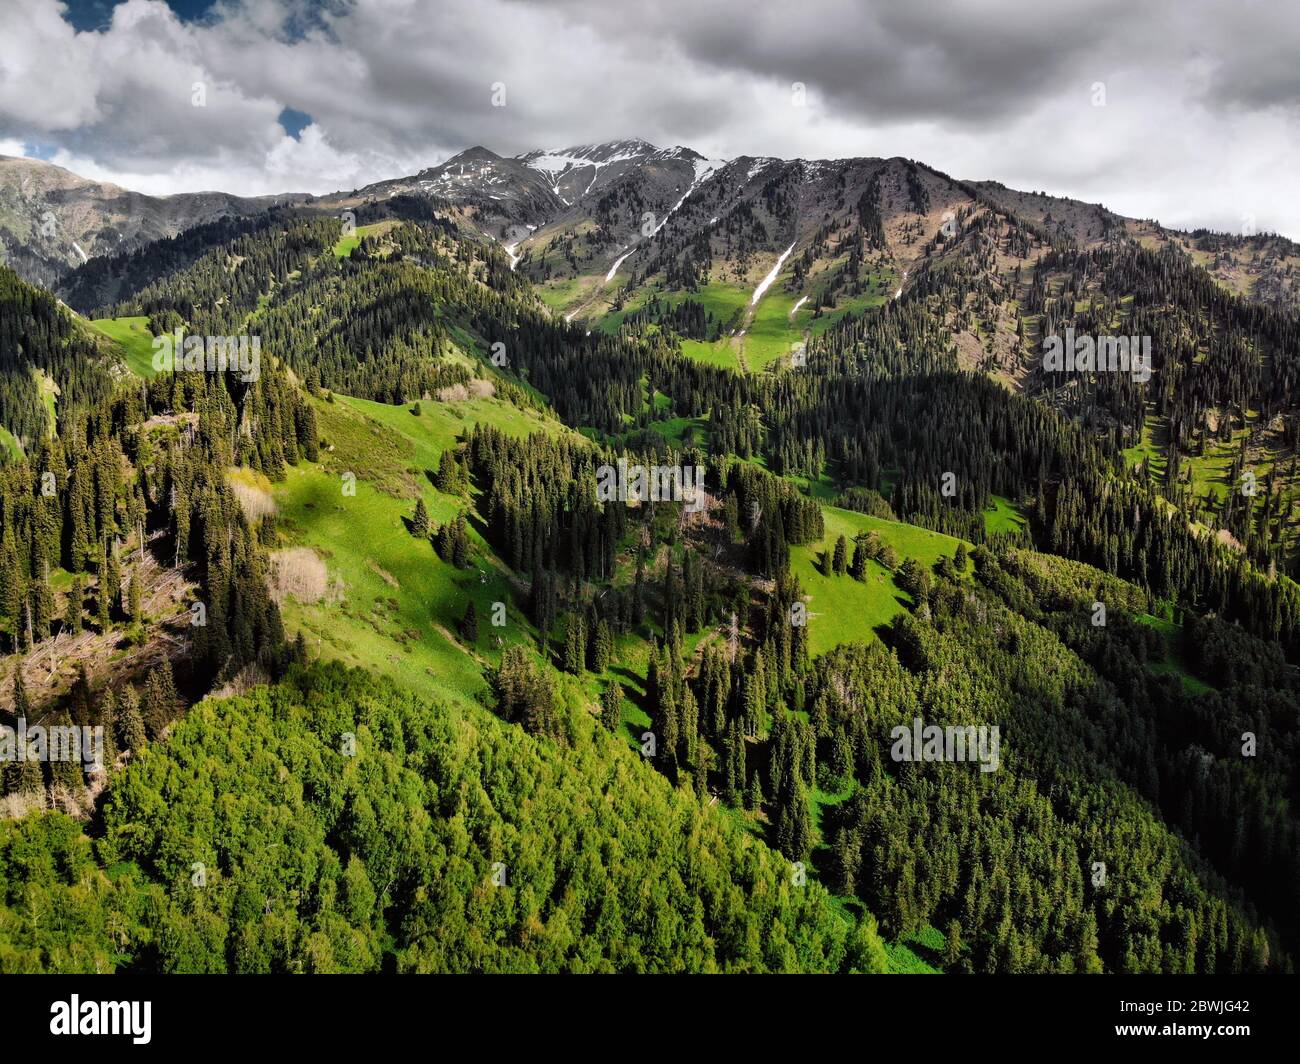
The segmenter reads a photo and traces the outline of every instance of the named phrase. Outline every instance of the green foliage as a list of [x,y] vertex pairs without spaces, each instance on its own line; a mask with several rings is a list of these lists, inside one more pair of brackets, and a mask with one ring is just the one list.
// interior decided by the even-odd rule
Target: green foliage
[[[503,971],[837,971],[878,952],[879,940],[848,929],[818,885],[793,886],[786,864],[689,794],[677,793],[602,731],[583,730],[567,751],[482,716],[460,716],[360,674],[331,666],[237,699],[205,701],[114,781],[104,810],[104,836],[93,846],[76,823],[59,813],[0,823],[0,971],[105,971],[128,968],[181,972]],[[585,839],[600,839],[618,859],[603,861]]]

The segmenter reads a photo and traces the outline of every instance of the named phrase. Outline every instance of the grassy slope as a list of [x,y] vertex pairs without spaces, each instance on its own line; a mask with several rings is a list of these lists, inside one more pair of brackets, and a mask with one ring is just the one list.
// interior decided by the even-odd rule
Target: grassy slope
[[869,562],[865,583],[846,575],[823,576],[816,564],[822,551],[833,550],[838,535],[844,535],[849,543],[851,560],[853,539],[860,531],[875,531],[904,558],[911,557],[929,567],[944,555],[953,556],[960,541],[937,532],[824,505],[825,536],[819,543],[791,549],[791,565],[807,595],[810,654],[817,656],[844,642],[870,642],[877,638],[876,627],[885,625],[904,609],[905,595],[895,584],[892,574],[876,562]]
[[0,452],[2,452],[10,458],[16,461],[21,459],[23,452],[16,438],[4,427],[0,425]]
[[[450,404],[423,401],[419,417],[407,408],[336,396],[335,403],[318,403],[320,433],[333,450],[323,453],[320,464],[302,463],[275,490],[286,546],[310,546],[325,560],[331,577],[343,582],[343,599],[303,605],[290,600],[283,609],[289,633],[303,631],[310,650],[378,671],[419,692],[470,701],[486,690],[482,664],[498,660],[497,635],[508,643],[533,637],[532,629],[517,609],[507,571],[470,524],[473,566],[461,571],[440,560],[430,543],[415,539],[406,527],[419,491],[436,526],[467,507],[467,500],[437,492],[424,471],[437,469],[439,455],[477,421],[516,435],[566,431],[556,422],[492,398]],[[458,642],[454,630],[471,597],[476,602],[481,628],[474,660]],[[506,627],[491,627],[492,602],[508,604]],[[356,496],[342,494],[343,472],[356,474]]]
[[147,326],[148,319],[142,315],[118,318],[94,320],[87,323],[96,331],[114,341],[120,348],[122,357],[128,368],[139,377],[150,379],[158,373],[153,366],[153,337]]
[[992,495],[993,506],[984,513],[985,530],[990,533],[1015,533],[1025,527],[1026,521],[1020,509],[1016,504],[1001,496]]
[[1158,630],[1162,636],[1165,646],[1165,660],[1161,662],[1147,661],[1147,670],[1156,675],[1171,675],[1178,678],[1187,692],[1191,694],[1200,694],[1211,690],[1210,686],[1190,673],[1179,647],[1180,626],[1173,622],[1147,614],[1139,614],[1134,618],[1143,624]]
[[341,237],[332,249],[335,258],[347,258],[354,249],[358,247],[362,239],[366,236],[387,231],[395,224],[389,220],[368,225],[357,227],[353,235]]

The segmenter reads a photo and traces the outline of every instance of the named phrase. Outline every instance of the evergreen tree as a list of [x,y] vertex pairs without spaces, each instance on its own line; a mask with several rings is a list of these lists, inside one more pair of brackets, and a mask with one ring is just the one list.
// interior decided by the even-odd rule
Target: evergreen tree
[[424,540],[430,536],[430,520],[428,511],[424,501],[421,497],[417,499],[411,525],[412,535],[419,539]]
[[961,925],[955,918],[948,922],[945,935],[945,943],[944,962],[946,968],[953,969],[961,958],[962,950]]
[[109,630],[111,614],[112,593],[109,576],[108,557],[105,543],[101,540],[99,560],[97,567],[96,598],[96,621],[98,629],[101,634]]
[[98,722],[98,727],[102,729],[103,755],[103,763],[106,770],[112,767],[116,760],[118,752],[117,737],[119,728],[117,696],[111,688],[106,688],[100,698]]
[[118,713],[118,746],[137,754],[146,748],[146,731],[141,709],[141,701],[134,684],[127,684],[122,693]]
[[156,740],[164,731],[178,712],[179,704],[171,663],[165,660],[150,672],[140,702],[140,713],[151,737]]
[[878,930],[875,917],[867,911],[857,922],[847,944],[846,966],[851,973],[864,974],[885,974],[890,971],[888,955]]
[[580,675],[585,668],[587,641],[584,619],[579,613],[572,613],[568,619],[566,629],[566,639],[563,663],[564,670],[575,675]]
[[453,533],[451,562],[457,568],[466,568],[469,564],[469,558],[470,554],[466,520],[463,515],[459,515],[453,523],[454,527]]
[[858,537],[855,541],[849,573],[855,580],[864,581],[866,573],[866,565],[868,558],[867,549],[862,539]]
[[601,701],[601,722],[607,730],[614,732],[618,730],[622,719],[622,710],[623,692],[621,686],[616,682],[611,682],[604,690]]
[[477,642],[479,634],[479,625],[476,604],[471,598],[458,626],[458,631],[462,641],[472,646]]
[[83,631],[82,617],[84,594],[84,577],[79,573],[74,576],[68,595],[64,623],[65,630],[74,637]]
[[142,566],[137,565],[131,574],[129,594],[129,612],[131,623],[135,626],[140,626],[144,621],[142,595]]
[[602,618],[596,623],[594,635],[590,642],[589,649],[589,669],[598,674],[604,673],[609,666],[612,654],[613,638],[608,622]]

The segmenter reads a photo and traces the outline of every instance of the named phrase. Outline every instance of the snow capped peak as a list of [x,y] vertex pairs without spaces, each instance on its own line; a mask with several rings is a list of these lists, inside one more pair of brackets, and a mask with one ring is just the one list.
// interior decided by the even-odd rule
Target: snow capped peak
[[[530,152],[517,157],[518,161],[542,174],[551,186],[553,192],[567,205],[594,189],[603,168],[618,163],[644,161],[660,152],[653,144],[637,138],[602,143]],[[585,184],[574,184],[561,191],[561,183],[567,178],[579,176]]]
[[660,150],[648,142],[637,138],[533,151],[517,157],[522,162],[537,169],[545,170],[562,169],[564,164],[574,167],[607,165],[611,162],[645,158]]
[[722,159],[707,159],[696,154],[693,160],[695,171],[695,184],[699,185],[713,175],[727,166],[730,160]]

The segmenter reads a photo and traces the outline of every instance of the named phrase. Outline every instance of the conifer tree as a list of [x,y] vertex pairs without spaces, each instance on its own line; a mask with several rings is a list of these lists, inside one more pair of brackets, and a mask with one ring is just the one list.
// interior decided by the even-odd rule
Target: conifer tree
[[144,619],[142,597],[142,568],[138,563],[131,574],[129,593],[129,612],[131,623],[135,626],[141,625]]
[[64,622],[64,630],[74,637],[83,631],[82,616],[84,593],[84,577],[79,573],[74,576],[69,592],[66,607]]
[[855,542],[849,572],[853,579],[861,581],[865,580],[867,557],[866,549],[862,540],[858,538]]
[[178,699],[171,664],[165,660],[150,672],[141,699],[141,715],[151,737],[157,739],[163,732],[174,717],[178,709]]
[[430,517],[424,499],[421,497],[417,499],[411,525],[412,535],[421,540],[427,539],[430,534]]
[[102,729],[103,755],[103,763],[106,770],[112,766],[116,760],[118,751],[117,743],[118,725],[118,706],[117,697],[112,688],[106,688],[100,697],[98,727]]
[[146,747],[146,731],[142,715],[140,697],[134,685],[128,683],[122,692],[118,713],[118,745],[136,755]]
[[589,669],[597,674],[604,673],[609,666],[612,654],[612,635],[608,622],[602,618],[596,623],[594,635],[590,642],[589,651]]
[[846,966],[851,973],[864,974],[886,974],[890,971],[888,955],[878,930],[875,918],[870,912],[864,912],[853,929],[847,944]]
[[101,634],[107,632],[110,625],[112,597],[108,569],[108,557],[105,544],[101,540],[96,582],[96,621],[98,629]]
[[469,564],[469,543],[467,531],[467,524],[463,514],[455,518],[452,545],[452,564],[457,568],[466,568]]
[[587,640],[584,618],[576,612],[569,616],[566,627],[566,640],[563,661],[563,670],[578,676],[584,671],[586,658]]
[[473,645],[477,642],[479,634],[479,624],[476,603],[471,599],[459,623],[458,630],[461,639],[468,644]]
[[616,682],[611,682],[606,688],[602,695],[601,706],[601,721],[605,728],[612,732],[616,731],[621,723],[623,694],[621,686]]

